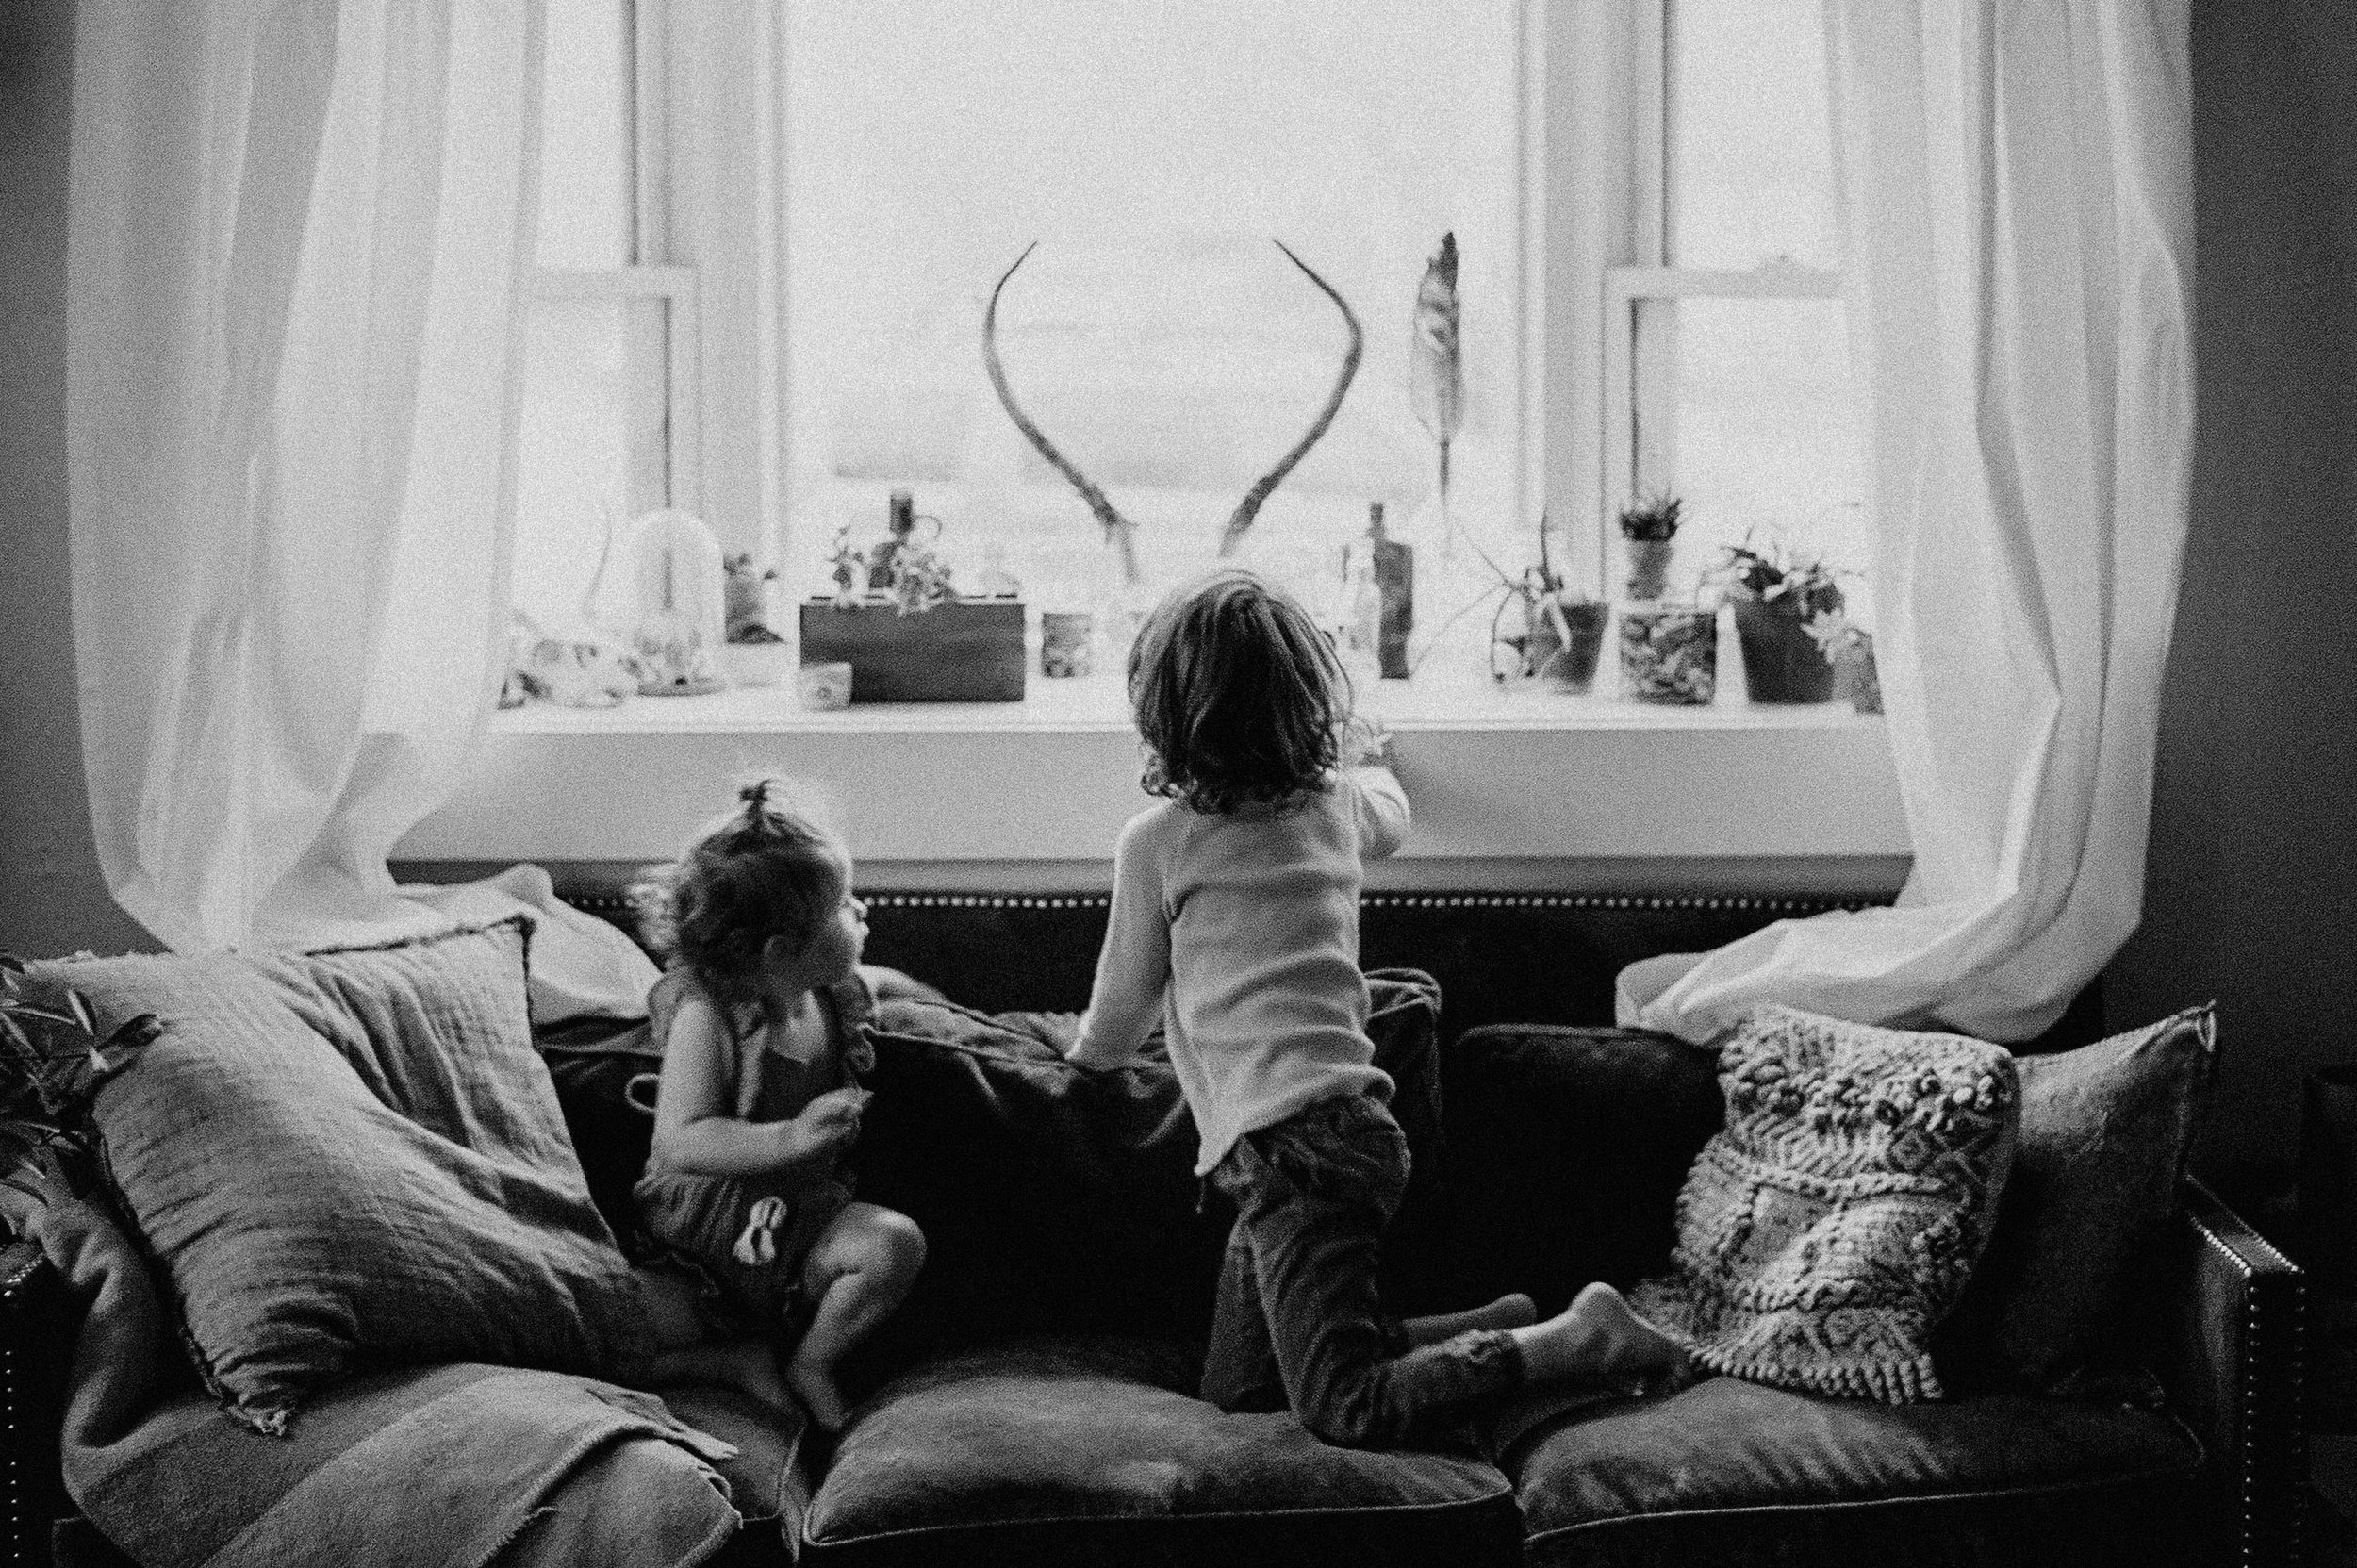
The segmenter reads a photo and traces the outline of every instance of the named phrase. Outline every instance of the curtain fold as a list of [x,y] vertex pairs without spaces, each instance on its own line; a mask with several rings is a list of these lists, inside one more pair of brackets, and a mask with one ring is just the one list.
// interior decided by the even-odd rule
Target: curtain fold
[[504,657],[518,289],[529,257],[539,77],[539,0],[176,0],[169,7],[91,0],[78,7],[69,200],[68,442],[74,609],[85,762],[100,863],[118,902],[173,949],[313,945],[387,934],[432,919],[395,895],[384,854],[449,789],[491,705]]
[[2193,432],[2191,119],[2187,0],[2060,0],[2026,7],[1987,0],[1824,0],[1853,361],[1868,413],[1876,524],[1877,655],[1915,866],[1895,907],[1781,923],[1707,955],[1673,955],[1634,966],[1621,976],[1621,1017],[1706,1042],[1756,1002],[1777,1001],[1863,1022],[1942,1026],[2005,1042],[2040,1033],[2133,932],[2140,913],[2159,697],[2184,541]]

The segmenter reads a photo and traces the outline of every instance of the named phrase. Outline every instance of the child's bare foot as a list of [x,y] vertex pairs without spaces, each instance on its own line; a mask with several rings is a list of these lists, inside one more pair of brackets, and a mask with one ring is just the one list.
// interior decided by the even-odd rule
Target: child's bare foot
[[1507,1330],[1525,1328],[1537,1322],[1536,1303],[1525,1294],[1512,1292],[1483,1307],[1457,1312],[1404,1319],[1400,1325],[1410,1345],[1436,1345],[1463,1332],[1487,1329]]
[[801,1402],[817,1427],[827,1433],[838,1433],[848,1421],[849,1410],[830,1367],[808,1361],[798,1354],[786,1366],[783,1381]]
[[1545,1322],[1512,1330],[1523,1351],[1526,1378],[1531,1381],[1570,1380],[1610,1382],[1675,1374],[1687,1367],[1687,1354],[1676,1342],[1637,1314],[1617,1289],[1597,1281],[1585,1287],[1563,1312]]

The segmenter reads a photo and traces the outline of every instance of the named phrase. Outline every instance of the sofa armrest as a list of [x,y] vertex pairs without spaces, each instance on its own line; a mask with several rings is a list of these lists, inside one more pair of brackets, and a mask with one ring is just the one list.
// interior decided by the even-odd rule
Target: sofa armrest
[[59,1477],[59,1444],[65,1378],[74,1346],[74,1312],[61,1280],[39,1246],[19,1237],[0,1243],[0,1506],[4,1506],[5,1534],[0,1534],[0,1561],[48,1563],[51,1522],[74,1513]]
[[2251,1564],[2299,1561],[2306,1496],[2304,1377],[2304,1279],[2301,1270],[2197,1180],[2187,1177],[2182,1187],[2183,1212],[2166,1260],[2167,1311],[2157,1353],[2171,1409],[2200,1435],[2237,1532],[2215,1560]]

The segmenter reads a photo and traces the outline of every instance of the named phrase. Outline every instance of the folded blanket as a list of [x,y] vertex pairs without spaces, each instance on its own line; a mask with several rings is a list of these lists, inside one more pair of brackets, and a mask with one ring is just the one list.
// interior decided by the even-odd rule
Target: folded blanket
[[281,1568],[312,1562],[336,1568],[478,1568],[494,1559],[517,1568],[691,1568],[716,1554],[740,1525],[725,1482],[714,1467],[735,1450],[679,1422],[658,1398],[585,1378],[473,1364],[390,1370],[344,1380],[323,1391],[288,1439],[260,1436],[227,1420],[195,1383],[172,1336],[146,1267],[99,1199],[72,1200],[60,1193],[48,1205],[11,1215],[42,1246],[87,1315],[75,1345],[60,1450],[67,1488],[87,1517],[145,1568]]

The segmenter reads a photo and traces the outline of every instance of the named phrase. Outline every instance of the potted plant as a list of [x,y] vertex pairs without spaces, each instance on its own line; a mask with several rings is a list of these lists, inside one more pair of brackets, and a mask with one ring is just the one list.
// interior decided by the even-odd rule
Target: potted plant
[[1810,623],[1821,616],[1840,614],[1845,604],[1836,569],[1813,553],[1788,549],[1772,539],[1763,551],[1748,543],[1723,547],[1723,558],[1711,573],[1733,605],[1750,700],[1757,703],[1820,703],[1832,699],[1836,671],[1825,646],[1811,634]]
[[156,1016],[142,1013],[101,1036],[91,1005],[72,987],[38,982],[15,955],[0,953],[0,1183],[43,1204],[59,1192],[72,1196],[85,1189],[94,1169],[93,1145],[85,1121],[90,1102],[103,1081],[162,1032]]
[[1844,611],[1821,612],[1806,622],[1806,630],[1834,668],[1836,696],[1850,702],[1855,713],[1881,714],[1883,707],[1872,635],[1853,623]]
[[767,587],[780,576],[775,568],[758,565],[750,553],[739,552],[723,558],[726,625],[722,659],[731,677],[738,685],[771,686],[783,685],[791,668],[791,650],[785,638],[772,627]]
[[[1609,605],[1569,586],[1565,574],[1553,567],[1543,514],[1539,528],[1541,562],[1511,582],[1492,624],[1492,674],[1501,680],[1516,675],[1543,679],[1552,688],[1577,696],[1589,692],[1599,659]],[[1501,635],[1500,624],[1509,610],[1519,607],[1519,629]],[[1501,646],[1511,651],[1512,668],[1500,668],[1496,652]]]
[[839,530],[832,559],[835,594],[805,601],[799,611],[799,662],[803,668],[841,664],[850,669],[849,702],[925,701],[1020,701],[1025,694],[1024,605],[1018,597],[964,595],[957,592],[949,568],[929,541],[915,536],[915,518],[902,491],[893,497],[891,536],[866,556],[849,544],[848,528]]
[[1668,576],[1683,503],[1680,499],[1664,491],[1636,500],[1618,513],[1618,525],[1624,541],[1628,564],[1625,590],[1628,600],[1642,602],[1660,600],[1666,595]]

